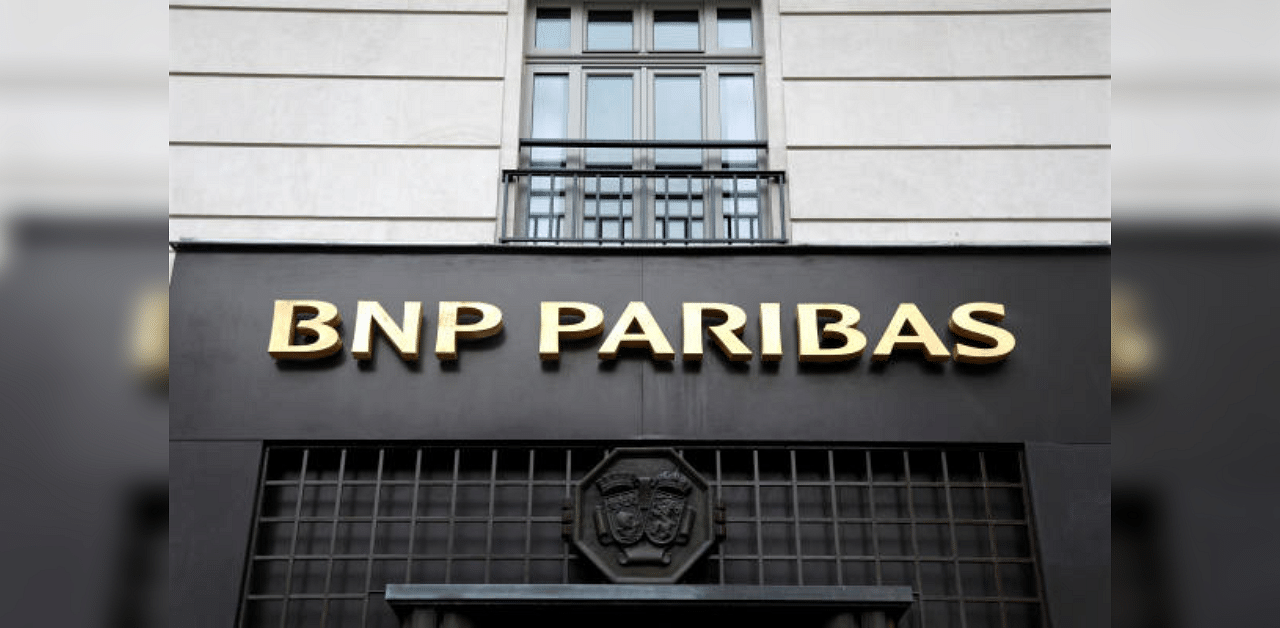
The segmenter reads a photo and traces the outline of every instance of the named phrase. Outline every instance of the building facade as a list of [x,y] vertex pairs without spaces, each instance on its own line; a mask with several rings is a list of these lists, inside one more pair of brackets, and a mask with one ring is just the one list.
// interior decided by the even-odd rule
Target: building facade
[[1010,4],[801,0],[367,2],[237,0],[171,7],[170,231],[171,253],[170,600],[174,622],[195,626],[490,626],[520,621],[628,625],[782,621],[828,626],[1095,626],[1109,619],[1110,427],[1102,313],[1110,269],[1109,5],[1081,0],[1023,0]]
[[[665,3],[530,3],[500,0],[387,2],[222,0],[170,9],[170,239],[274,239],[319,241],[492,243],[516,230],[501,231],[502,171],[531,167],[530,160],[560,157],[521,147],[521,138],[757,140],[767,148],[745,154],[760,169],[786,173],[789,242],[799,244],[1110,243],[1110,3],[1091,0],[1021,0],[1011,3],[776,0],[671,4],[665,14],[695,12],[698,32],[685,50],[653,47],[654,16],[663,14]],[[629,13],[632,38],[625,51],[589,49],[586,11]],[[744,47],[720,47],[720,18],[745,9],[750,19]],[[539,48],[536,36],[539,10],[546,30],[554,32],[556,11],[568,11],[566,48]],[[561,97],[566,109],[531,118],[540,73],[546,98]],[[667,152],[668,166],[742,156]],[[632,80],[630,112],[603,100],[626,88]],[[591,84],[600,88],[599,120],[588,120]],[[629,167],[653,167],[639,149]],[[687,96],[690,80],[702,82],[696,103]],[[598,151],[592,158],[619,161],[617,152]],[[755,115],[757,125],[731,124],[743,115]]]

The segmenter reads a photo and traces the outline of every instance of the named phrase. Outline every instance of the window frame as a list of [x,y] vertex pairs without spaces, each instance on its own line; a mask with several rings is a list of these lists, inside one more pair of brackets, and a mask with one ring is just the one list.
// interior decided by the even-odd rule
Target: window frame
[[[585,55],[634,54],[641,52],[643,48],[643,38],[637,36],[637,29],[644,29],[643,22],[646,13],[639,7],[634,5],[625,5],[597,1],[581,3],[576,10],[580,14],[579,27],[581,28],[580,47],[570,51],[573,53]],[[631,48],[599,49],[589,49],[588,33],[590,26],[589,14],[594,11],[607,12],[631,12]],[[576,9],[570,9],[572,14]]]
[[[763,38],[762,17],[757,9],[749,2],[725,2],[708,7],[708,23],[715,23],[715,32],[708,35],[709,40],[714,42],[714,49],[721,54],[738,54],[747,53],[761,56],[763,47]],[[719,44],[718,29],[718,12],[723,9],[745,9],[751,12],[751,23],[750,27],[752,45],[747,48],[721,48]]]
[[[648,0],[632,3],[621,3],[604,0],[564,0],[560,1],[528,3],[525,24],[524,52],[526,63],[541,58],[583,57],[624,55],[630,58],[673,57],[738,57],[755,59],[757,63],[763,63],[762,18],[760,6],[748,0]],[[632,11],[632,49],[588,50],[587,45],[588,11]],[[698,11],[699,49],[656,49],[654,45],[654,11],[693,10]],[[566,49],[536,48],[537,9],[568,9],[570,13],[570,47]],[[751,12],[752,47],[748,48],[719,48],[717,15],[720,9],[745,9]]]
[[[762,67],[740,64],[711,64],[699,66],[682,65],[678,66],[633,64],[629,65],[591,64],[576,65],[558,64],[526,64],[523,79],[528,88],[522,93],[521,114],[521,137],[532,137],[533,109],[533,84],[535,75],[566,75],[568,79],[568,109],[567,138],[586,138],[586,80],[589,75],[619,75],[630,74],[633,78],[633,140],[653,139],[656,130],[655,109],[652,105],[653,79],[659,76],[688,76],[697,74],[702,77],[702,140],[713,141],[721,139],[722,121],[719,82],[722,76],[752,76],[756,98],[754,110],[756,139],[763,142],[767,138],[766,119],[762,98],[764,71]],[[573,148],[565,164],[568,169],[585,167],[582,159],[573,157]],[[715,155],[703,165],[708,169],[720,169],[719,155]],[[653,159],[651,155],[641,158],[641,163],[653,165]],[[654,149],[636,149],[636,152],[650,152]]]
[[[719,101],[717,95],[713,94],[709,77],[713,75],[710,67],[670,67],[648,68],[641,70],[646,91],[646,98],[643,103],[647,108],[643,113],[645,121],[645,138],[657,140],[657,106],[656,95],[658,78],[683,78],[696,77],[699,81],[699,94],[700,140],[713,140],[718,138],[712,136],[712,114],[709,103],[713,100]],[[661,169],[657,161],[657,152],[664,149],[648,149],[642,163],[649,169]],[[719,159],[711,155],[704,155],[701,160],[700,169],[713,169],[711,163]],[[718,151],[704,151],[712,155]],[[718,123],[718,117],[714,120]]]
[[[537,3],[530,3],[526,24],[525,50],[526,56],[534,51],[569,53],[579,47],[576,42],[577,36],[575,25],[578,15],[569,3],[546,3],[540,7]],[[537,48],[537,14],[539,9],[563,9],[569,11],[569,46],[565,48]]]
[[[668,5],[664,3],[645,9],[648,23],[643,34],[646,38],[644,50],[649,53],[657,55],[680,54],[693,54],[704,53],[708,51],[708,34],[707,21],[708,7],[706,2],[674,2]],[[698,17],[697,23],[698,31],[698,48],[674,49],[659,49],[656,45],[656,11],[695,11]]]

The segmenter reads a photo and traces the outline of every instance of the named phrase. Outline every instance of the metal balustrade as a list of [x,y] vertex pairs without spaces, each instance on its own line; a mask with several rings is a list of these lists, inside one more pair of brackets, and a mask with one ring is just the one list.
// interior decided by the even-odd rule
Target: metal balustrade
[[502,243],[635,244],[777,244],[787,242],[785,172],[759,169],[767,144],[757,141],[671,141],[543,140],[521,139],[522,160],[530,167],[502,172]]

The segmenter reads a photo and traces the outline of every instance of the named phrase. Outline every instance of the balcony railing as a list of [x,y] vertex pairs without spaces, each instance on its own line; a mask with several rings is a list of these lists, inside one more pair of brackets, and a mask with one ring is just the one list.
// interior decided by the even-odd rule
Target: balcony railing
[[764,141],[645,141],[524,139],[520,141],[522,162],[530,167],[502,172],[502,243],[626,244],[754,244],[787,242],[785,172],[760,169],[767,145]]

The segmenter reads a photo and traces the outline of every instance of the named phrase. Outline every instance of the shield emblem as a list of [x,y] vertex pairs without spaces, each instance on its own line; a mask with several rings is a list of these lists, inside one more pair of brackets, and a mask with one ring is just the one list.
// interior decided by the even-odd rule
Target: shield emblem
[[607,454],[599,464],[579,480],[574,490],[574,502],[564,510],[562,531],[570,537],[581,555],[596,565],[610,581],[622,583],[674,583],[704,555],[717,539],[717,521],[723,517],[713,505],[711,487],[696,469],[671,448],[618,448]]
[[620,545],[629,545],[638,542],[644,533],[644,525],[640,505],[640,494],[638,477],[630,474],[619,474],[602,477],[597,483],[603,497],[603,508],[608,530],[597,530],[601,537],[607,535]]
[[685,518],[693,513],[687,509],[686,502],[691,486],[686,478],[674,471],[665,471],[654,478],[648,514],[645,524],[644,533],[647,539],[655,545],[666,546],[676,540],[686,528]]

